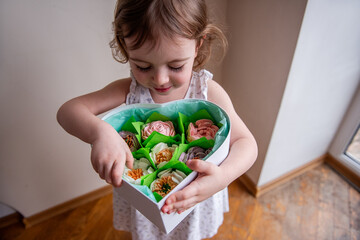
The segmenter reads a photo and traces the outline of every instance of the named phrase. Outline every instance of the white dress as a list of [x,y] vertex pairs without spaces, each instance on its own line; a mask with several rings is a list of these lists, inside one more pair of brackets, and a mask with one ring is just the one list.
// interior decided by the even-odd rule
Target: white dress
[[[132,240],[172,239],[170,240],[194,240],[213,237],[216,233],[223,221],[223,213],[229,211],[228,192],[227,188],[215,194],[203,202],[197,204],[193,211],[172,231],[167,235],[160,230],[138,211],[134,208],[125,200],[121,196],[114,187],[113,196],[113,221],[115,229],[132,232]],[[205,70],[193,73],[189,88],[185,97],[186,98],[207,99],[207,80],[212,78],[212,74]],[[131,73],[132,81],[130,87],[130,91],[126,99],[126,104],[145,103],[154,103],[149,90],[137,83]]]

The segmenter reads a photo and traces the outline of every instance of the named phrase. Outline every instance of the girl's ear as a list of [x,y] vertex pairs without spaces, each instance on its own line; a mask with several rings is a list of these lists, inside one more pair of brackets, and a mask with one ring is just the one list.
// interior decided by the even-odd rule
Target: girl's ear
[[201,47],[204,41],[205,37],[205,36],[202,38],[201,38],[197,45],[196,50],[195,48],[196,53],[195,51],[196,56],[197,56],[199,48]]

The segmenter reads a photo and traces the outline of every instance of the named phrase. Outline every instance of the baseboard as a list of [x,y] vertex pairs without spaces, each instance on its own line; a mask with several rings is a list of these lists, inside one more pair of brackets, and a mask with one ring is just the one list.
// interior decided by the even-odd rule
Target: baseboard
[[73,209],[89,202],[95,200],[112,193],[112,189],[113,189],[111,185],[107,185],[109,186],[106,186],[71,200],[63,203],[51,208],[29,217],[23,218],[23,222],[25,226],[25,228],[28,228],[60,214]]
[[22,217],[20,213],[14,212],[16,213],[13,213],[4,217],[1,217],[0,220],[0,229],[3,228],[4,228],[13,224],[21,222]]
[[245,187],[248,191],[250,193],[254,196],[256,197],[257,195],[257,190],[258,192],[256,184],[245,174],[243,174],[239,179],[240,181]]
[[240,177],[240,180],[251,194],[256,197],[258,197],[262,195],[267,192],[268,192],[281,185],[300,175],[311,169],[312,169],[324,163],[328,155],[329,154],[325,154],[317,158],[306,164],[292,171],[277,178],[270,182],[260,186],[256,186],[256,185],[245,173],[244,175]]
[[360,176],[359,176],[352,171],[352,170],[332,156],[333,155],[328,154],[326,159],[326,163],[336,171],[343,176],[352,184],[358,189],[360,189]]

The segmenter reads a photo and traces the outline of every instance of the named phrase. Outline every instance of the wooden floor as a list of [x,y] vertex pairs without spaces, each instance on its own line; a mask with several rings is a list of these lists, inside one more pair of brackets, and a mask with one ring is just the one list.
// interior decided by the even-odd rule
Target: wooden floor
[[[218,233],[211,239],[218,240],[234,239],[238,240],[245,239],[273,240],[288,239],[292,240],[303,239],[309,240],[314,239],[319,240],[360,239],[360,194],[337,174],[325,164],[315,168],[270,192],[256,199],[247,192],[241,183],[236,181],[229,186],[230,199],[230,212],[225,215],[225,220]],[[25,230],[21,224],[16,224],[0,230],[0,239],[100,239],[104,240],[113,239],[131,239],[131,234],[114,230],[112,226],[112,194],[92,202]]]

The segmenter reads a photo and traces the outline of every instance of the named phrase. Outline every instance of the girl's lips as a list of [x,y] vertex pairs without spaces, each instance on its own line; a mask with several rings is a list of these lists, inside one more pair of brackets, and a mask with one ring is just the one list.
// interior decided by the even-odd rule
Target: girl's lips
[[171,89],[171,85],[170,87],[164,88],[153,88],[158,92],[159,92],[163,93],[169,91]]

